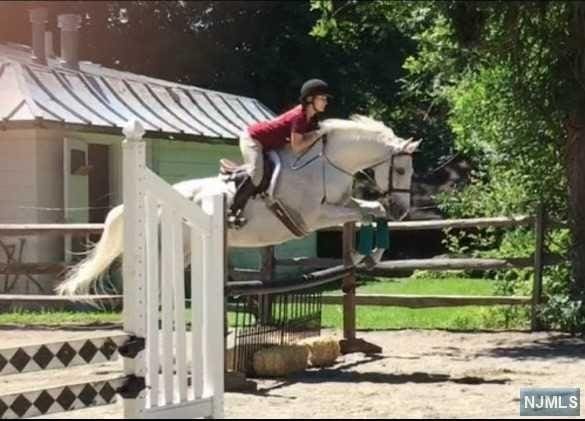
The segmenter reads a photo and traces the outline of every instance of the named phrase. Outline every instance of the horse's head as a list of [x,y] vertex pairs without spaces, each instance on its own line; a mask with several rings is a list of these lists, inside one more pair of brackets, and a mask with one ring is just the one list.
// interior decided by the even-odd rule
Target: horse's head
[[366,169],[371,169],[375,172],[368,187],[376,192],[377,200],[386,208],[388,219],[397,220],[402,220],[408,215],[410,208],[411,186],[413,173],[412,156],[421,142],[401,138],[394,133],[392,129],[381,122],[361,115],[353,115],[350,120],[328,120],[322,123],[324,128],[329,130],[334,138],[332,142],[328,143],[328,154],[329,161],[334,163],[345,172],[355,174]]
[[378,200],[385,207],[388,218],[397,221],[403,220],[408,214],[410,210],[411,200],[411,184],[414,171],[413,166],[413,154],[417,149],[421,141],[405,140],[401,139],[401,143],[395,153],[391,154],[388,159],[373,168],[374,174],[375,188],[379,195]]
[[386,146],[385,151],[378,164],[372,167],[374,173],[373,186],[378,194],[377,200],[385,207],[388,218],[397,221],[402,220],[409,214],[411,202],[411,185],[414,172],[413,163],[413,154],[418,148],[422,140],[415,141],[411,138],[405,139],[399,137],[388,127],[381,122],[362,116],[355,116],[351,119],[378,128],[378,140]]

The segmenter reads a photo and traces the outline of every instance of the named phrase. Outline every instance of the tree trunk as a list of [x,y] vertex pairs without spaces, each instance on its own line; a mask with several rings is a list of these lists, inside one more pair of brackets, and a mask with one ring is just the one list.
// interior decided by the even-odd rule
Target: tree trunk
[[571,293],[574,298],[582,297],[585,293],[585,107],[579,110],[574,112],[570,117],[567,125],[568,141],[566,153],[569,203],[570,223],[573,243],[573,247],[571,255],[572,265],[572,289]]

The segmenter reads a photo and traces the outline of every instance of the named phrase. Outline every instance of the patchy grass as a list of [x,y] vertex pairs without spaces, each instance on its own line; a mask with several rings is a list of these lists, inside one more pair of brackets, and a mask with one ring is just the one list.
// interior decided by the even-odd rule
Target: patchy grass
[[122,324],[122,317],[121,313],[113,312],[57,312],[45,311],[41,312],[27,311],[21,311],[17,312],[0,314],[0,325],[17,326],[40,326],[59,327],[93,325],[118,324]]
[[[518,328],[525,328],[525,324],[514,326],[510,326],[501,313],[501,307],[489,307],[483,306],[417,309],[395,307],[357,306],[357,325],[360,330],[402,329],[406,328],[423,329],[482,330]],[[417,295],[446,295],[489,296],[494,295],[494,283],[490,280],[482,279],[454,278],[437,279],[416,279],[412,278],[394,279],[389,279],[385,281],[371,280],[364,282],[357,290],[357,294],[394,294]],[[324,326],[335,328],[342,328],[343,322],[343,311],[342,306],[324,305],[323,320]]]
[[[412,309],[391,307],[357,306],[357,325],[360,330],[400,329],[406,328],[423,329],[438,329],[471,330],[525,328],[529,320],[526,320],[519,325],[510,325],[506,320],[501,309],[506,307],[461,307],[425,309]],[[379,294],[440,295],[478,295],[487,296],[495,294],[493,281],[481,279],[473,279],[453,277],[441,279],[421,279],[407,278],[382,281],[376,280],[368,280],[362,283],[358,289],[358,293]],[[118,312],[40,312],[22,311],[18,312],[0,314],[0,325],[9,326],[39,326],[62,327],[88,325],[122,324],[122,314]],[[343,324],[343,310],[341,305],[326,305],[323,310],[323,326],[342,330]],[[227,317],[231,325],[234,321],[234,316],[231,312]],[[190,311],[185,317],[190,320]]]

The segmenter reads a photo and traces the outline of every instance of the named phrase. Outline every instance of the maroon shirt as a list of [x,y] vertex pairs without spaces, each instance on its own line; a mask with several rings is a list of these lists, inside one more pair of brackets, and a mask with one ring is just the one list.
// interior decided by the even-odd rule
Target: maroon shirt
[[306,113],[300,104],[292,109],[270,120],[256,123],[251,125],[248,129],[248,133],[261,144],[265,150],[278,149],[290,142],[290,136],[292,131],[301,134],[317,129],[316,123],[312,120],[307,123]]

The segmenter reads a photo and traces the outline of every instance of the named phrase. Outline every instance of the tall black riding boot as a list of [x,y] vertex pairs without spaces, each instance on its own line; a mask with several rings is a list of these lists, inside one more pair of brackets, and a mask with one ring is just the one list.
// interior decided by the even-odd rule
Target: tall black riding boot
[[250,197],[253,195],[257,188],[252,182],[251,177],[247,177],[238,188],[235,194],[233,202],[229,209],[228,218],[228,227],[239,229],[247,222],[243,217],[243,211]]

